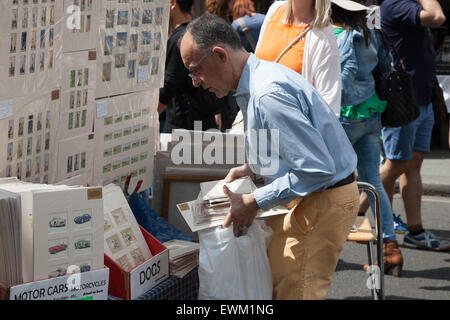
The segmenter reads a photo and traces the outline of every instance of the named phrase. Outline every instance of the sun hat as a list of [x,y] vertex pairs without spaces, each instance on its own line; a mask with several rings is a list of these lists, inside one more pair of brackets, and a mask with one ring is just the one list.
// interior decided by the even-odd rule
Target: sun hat
[[348,0],[331,0],[331,2],[346,10],[351,11],[359,11],[370,10],[370,8],[359,3],[354,1]]

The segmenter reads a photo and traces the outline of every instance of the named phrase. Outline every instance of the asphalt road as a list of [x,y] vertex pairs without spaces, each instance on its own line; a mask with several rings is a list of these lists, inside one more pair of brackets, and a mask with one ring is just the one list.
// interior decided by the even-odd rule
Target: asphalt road
[[[385,295],[387,300],[423,299],[440,300],[450,300],[450,251],[444,252],[436,252],[414,249],[401,248],[402,252],[405,261],[401,278],[385,275]],[[341,254],[334,276],[332,285],[326,299],[372,299],[371,293],[366,284],[370,275],[363,270],[363,266],[367,261],[366,245],[348,242]],[[424,227],[439,236],[450,239],[450,197],[424,196],[422,204],[422,216]],[[396,194],[394,200],[394,211],[401,214],[405,221],[405,214],[400,196]],[[399,244],[403,243],[403,235],[398,235]]]

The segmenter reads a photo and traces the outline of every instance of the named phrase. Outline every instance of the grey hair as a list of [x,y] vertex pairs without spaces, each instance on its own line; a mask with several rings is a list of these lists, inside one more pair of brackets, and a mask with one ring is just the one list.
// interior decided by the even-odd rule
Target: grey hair
[[243,49],[239,36],[229,23],[220,17],[212,14],[204,14],[191,22],[190,22],[186,29],[192,36],[198,49],[208,49],[219,44],[222,44],[228,46],[234,50],[238,50]]

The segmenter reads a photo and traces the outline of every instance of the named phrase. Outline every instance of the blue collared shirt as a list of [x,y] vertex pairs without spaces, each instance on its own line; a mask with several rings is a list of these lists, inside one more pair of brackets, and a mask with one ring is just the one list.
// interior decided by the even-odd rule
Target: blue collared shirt
[[[235,97],[243,113],[247,160],[252,171],[263,176],[266,184],[254,192],[255,200],[261,209],[266,210],[278,205],[287,203],[298,197],[303,197],[313,192],[323,190],[350,175],[356,168],[357,158],[352,146],[336,116],[313,86],[296,72],[279,64],[260,60],[251,53],[241,75]],[[269,134],[266,140],[268,147],[261,149],[261,129],[265,129]],[[257,150],[257,161],[251,161],[252,150]],[[264,170],[275,162],[277,170]],[[272,138],[279,134],[278,148]]]

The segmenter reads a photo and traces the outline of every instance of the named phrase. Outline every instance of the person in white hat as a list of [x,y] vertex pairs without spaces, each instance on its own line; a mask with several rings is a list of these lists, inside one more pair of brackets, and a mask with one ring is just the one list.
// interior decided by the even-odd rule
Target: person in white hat
[[[375,91],[375,83],[372,71],[377,68],[384,73],[389,71],[391,59],[385,49],[380,34],[368,28],[366,15],[369,8],[357,2],[348,0],[332,0],[332,19],[341,57],[342,79],[342,99],[340,120],[358,156],[358,180],[374,185],[380,194],[382,222],[383,223],[384,267],[385,272],[399,276],[403,265],[403,258],[397,243],[394,228],[391,204],[381,181],[379,170],[380,146],[381,114],[386,107],[386,101],[380,100]],[[372,212],[374,207],[374,202],[371,198]]]

